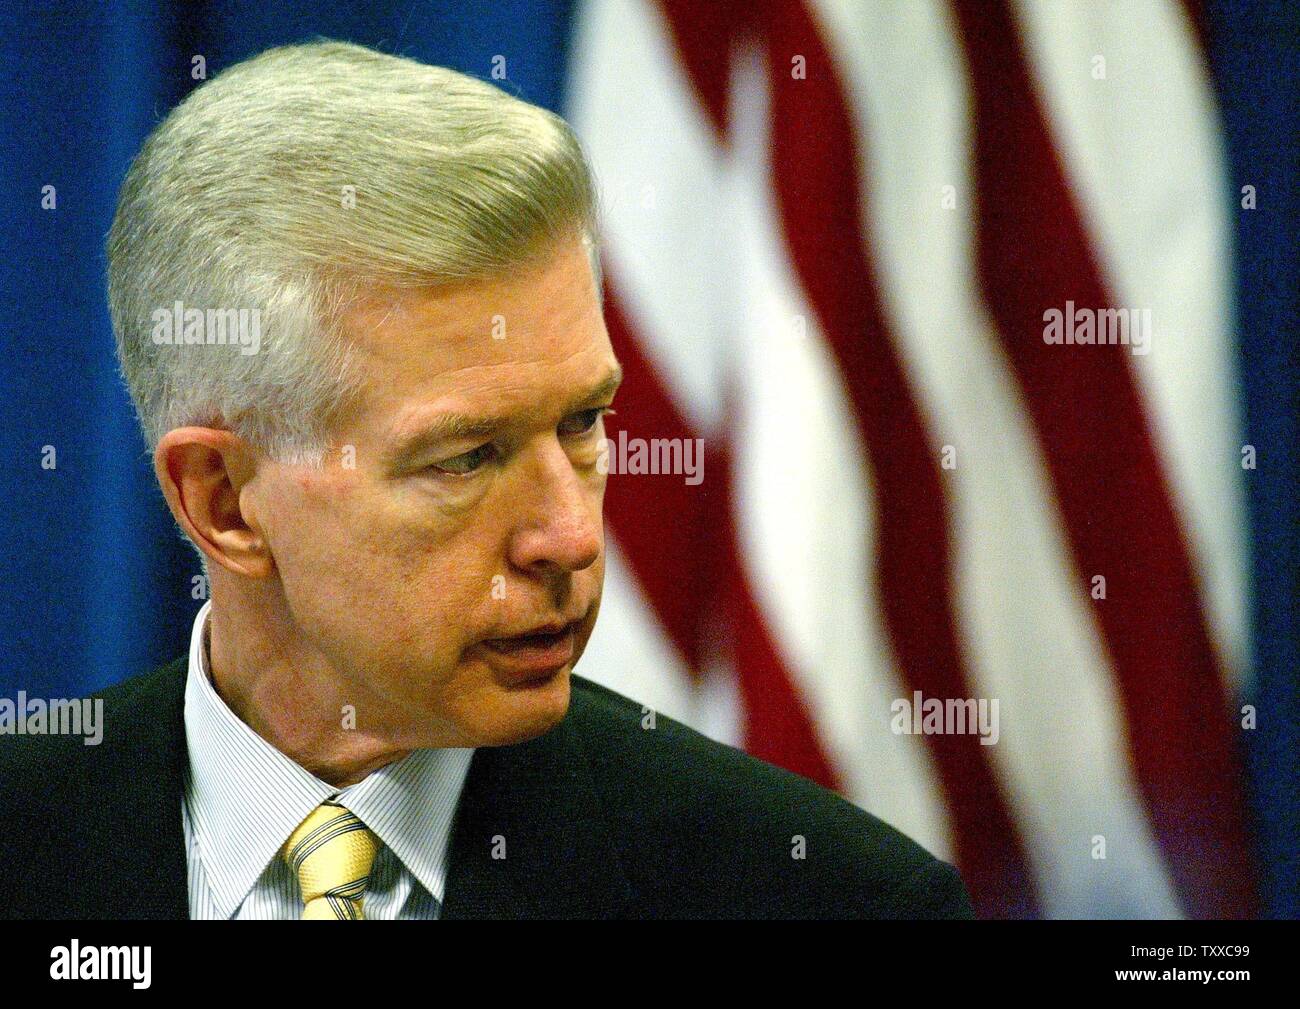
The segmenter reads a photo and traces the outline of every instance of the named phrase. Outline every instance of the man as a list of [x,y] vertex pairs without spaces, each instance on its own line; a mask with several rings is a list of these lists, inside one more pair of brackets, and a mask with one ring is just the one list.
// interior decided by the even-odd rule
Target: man
[[461,75],[349,45],[330,43],[273,49],[201,86],[151,136],[127,176],[109,239],[109,298],[120,357],[171,514],[204,558],[212,599],[197,615],[188,657],[104,692],[102,745],[65,737],[8,737],[0,751],[0,912],[15,917],[331,918],[730,916],[965,917],[971,909],[956,872],[889,827],[815,785],[716,743],[572,673],[596,622],[604,574],[602,428],[621,376],[602,318],[591,177],[575,138],[560,118]]

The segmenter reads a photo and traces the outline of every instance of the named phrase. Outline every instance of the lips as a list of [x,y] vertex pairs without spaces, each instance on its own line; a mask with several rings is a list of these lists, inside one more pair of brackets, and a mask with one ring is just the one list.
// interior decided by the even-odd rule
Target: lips
[[482,645],[485,654],[494,666],[516,682],[548,677],[573,660],[578,620],[565,624],[553,623],[520,635],[485,640]]

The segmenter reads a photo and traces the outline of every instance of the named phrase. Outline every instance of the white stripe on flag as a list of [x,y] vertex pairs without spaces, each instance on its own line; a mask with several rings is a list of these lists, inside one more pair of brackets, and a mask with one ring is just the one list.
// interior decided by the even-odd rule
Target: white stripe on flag
[[[990,750],[1041,885],[1044,912],[1050,916],[1179,916],[1125,754],[1124,726],[1113,679],[1068,549],[1020,393],[994,338],[974,287],[968,105],[960,50],[944,4],[919,2],[892,9],[819,4],[817,10],[848,87],[867,156],[871,235],[886,299],[912,381],[936,444],[956,447],[957,467],[948,473],[953,505],[958,615],[968,644],[973,689],[1000,702],[1001,740]],[[1090,849],[1097,834],[1107,838],[1106,861],[1094,860]],[[957,209],[943,209],[944,186],[953,186]]]
[[605,586],[599,619],[577,672],[645,704],[655,710],[706,732],[716,739],[736,746],[739,741],[736,727],[740,719],[736,698],[720,690],[699,691],[680,655],[655,617],[655,612],[626,563],[615,538],[607,533]]
[[569,119],[585,146],[600,187],[606,253],[618,282],[620,299],[647,354],[662,375],[678,409],[701,435],[713,430],[721,414],[720,358],[708,336],[718,331],[718,296],[713,274],[721,251],[717,244],[718,153],[713,134],[678,67],[658,8],[637,0],[612,0],[582,6],[571,61]]
[[737,392],[737,491],[743,551],[761,608],[790,659],[791,672],[848,798],[903,830],[943,858],[950,858],[953,846],[947,814],[924,738],[890,733],[891,701],[907,696],[886,639],[873,573],[875,520],[869,472],[842,376],[800,288],[783,245],[771,186],[766,73],[756,55],[745,60],[734,88],[733,155],[729,161],[728,241],[734,273],[715,274],[734,309],[730,351]]
[[[1123,5],[1019,4],[1017,12],[1030,63],[1049,114],[1049,124],[1098,254],[1103,275],[1123,307],[1150,308],[1154,331],[1150,353],[1131,358],[1204,595],[1210,631],[1226,662],[1230,685],[1238,681],[1247,655],[1246,547],[1240,436],[1235,399],[1237,365],[1229,315],[1230,280],[1229,213],[1242,212],[1224,177],[1224,157],[1211,88],[1200,46],[1177,0],[1131,0]],[[1104,80],[1092,76],[1099,57],[1104,60]]]

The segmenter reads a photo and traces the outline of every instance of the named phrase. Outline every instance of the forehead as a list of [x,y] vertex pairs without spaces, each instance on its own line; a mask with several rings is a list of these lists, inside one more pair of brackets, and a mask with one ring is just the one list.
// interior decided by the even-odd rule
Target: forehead
[[380,434],[399,434],[407,420],[444,409],[498,415],[519,411],[542,410],[573,395],[574,390],[602,378],[615,364],[585,249],[577,241],[514,276],[432,289],[366,291],[345,313],[343,323],[361,380],[353,412],[356,421]]

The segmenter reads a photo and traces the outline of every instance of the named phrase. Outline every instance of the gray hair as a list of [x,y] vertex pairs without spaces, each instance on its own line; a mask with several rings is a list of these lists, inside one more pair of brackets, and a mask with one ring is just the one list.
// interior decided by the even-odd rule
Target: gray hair
[[[594,183],[579,142],[562,118],[473,77],[346,43],[322,42],[272,49],[228,69],[194,91],[152,133],[126,175],[108,239],[108,293],[120,364],[150,448],[175,426],[195,425],[227,427],[279,460],[320,464],[332,418],[355,389],[356,379],[338,319],[350,299],[365,286],[422,287],[506,275],[568,237],[586,243],[598,292],[601,288]],[[237,314],[250,311],[256,340]]]

